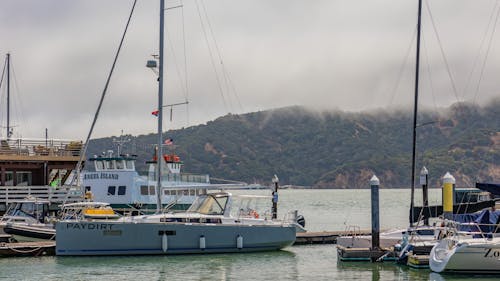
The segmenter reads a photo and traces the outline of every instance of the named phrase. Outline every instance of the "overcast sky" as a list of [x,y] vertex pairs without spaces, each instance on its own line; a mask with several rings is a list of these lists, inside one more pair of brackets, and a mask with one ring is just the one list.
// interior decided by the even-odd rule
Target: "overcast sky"
[[[183,7],[166,11],[167,38],[165,104],[189,101],[189,106],[174,107],[172,123],[166,111],[165,130],[199,124],[229,113],[242,113],[294,105],[302,105],[321,110],[337,109],[347,111],[401,107],[411,108],[413,100],[417,0],[301,0],[184,0]],[[12,84],[12,121],[15,126],[15,137],[44,137],[45,128],[49,129],[49,138],[82,139],[86,137],[133,2],[122,0],[49,1],[25,0],[0,0],[0,53],[2,60],[7,52],[11,53],[15,80]],[[459,100],[482,103],[500,96],[498,80],[500,73],[500,34],[492,34],[498,11],[498,0],[427,0],[433,19],[424,4],[421,76],[421,106],[432,108],[449,105]],[[150,114],[157,106],[157,85],[154,73],[145,67],[146,61],[158,52],[159,0],[139,0],[100,115],[93,137],[119,135],[122,129],[126,135],[156,132],[156,118]],[[6,123],[5,83],[2,87],[1,118],[3,127]],[[178,6],[182,1],[167,1],[167,6]],[[0,136],[5,137],[5,129],[1,129]]]

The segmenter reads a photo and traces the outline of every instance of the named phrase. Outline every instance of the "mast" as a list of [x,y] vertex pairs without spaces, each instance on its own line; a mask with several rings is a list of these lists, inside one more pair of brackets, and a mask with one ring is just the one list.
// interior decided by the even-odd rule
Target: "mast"
[[414,108],[413,117],[413,133],[412,152],[411,175],[411,192],[410,215],[410,226],[413,226],[414,208],[415,179],[416,139],[417,116],[418,108],[418,103],[419,81],[419,73],[420,51],[420,46],[421,24],[421,20],[422,0],[418,0],[418,12],[417,35],[416,57],[415,80]]
[[162,160],[163,155],[162,142],[162,130],[163,108],[163,62],[164,54],[163,50],[164,40],[164,18],[165,4],[164,0],[160,0],[160,18],[159,41],[159,55],[158,62],[159,60],[158,89],[158,138],[157,173],[157,185],[156,189],[157,201],[157,205],[156,212],[160,213],[162,208],[161,203],[161,182]]
[[7,140],[9,140],[11,135],[10,124],[10,53],[7,53],[6,57],[7,71],[7,121],[6,128],[7,132],[6,137],[7,135]]

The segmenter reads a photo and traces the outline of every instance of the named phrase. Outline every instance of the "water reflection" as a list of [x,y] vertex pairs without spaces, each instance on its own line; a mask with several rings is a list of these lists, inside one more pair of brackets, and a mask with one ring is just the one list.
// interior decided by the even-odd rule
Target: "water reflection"
[[298,280],[299,275],[296,256],[292,251],[275,251],[274,252],[229,254],[162,256],[103,257],[57,257],[56,262],[59,273],[65,272],[71,275],[77,274],[86,279],[91,276],[103,280],[129,280],[140,275],[142,279],[165,281],[175,279],[186,280],[225,280],[246,279],[253,276],[261,280]]

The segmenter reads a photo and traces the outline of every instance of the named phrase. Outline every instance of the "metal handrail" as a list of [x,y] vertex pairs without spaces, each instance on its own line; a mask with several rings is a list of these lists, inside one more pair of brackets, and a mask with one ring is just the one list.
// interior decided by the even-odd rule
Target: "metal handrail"
[[80,150],[83,145],[82,141],[54,139],[12,139],[6,140],[0,140],[0,155],[12,155],[35,156],[80,156]]

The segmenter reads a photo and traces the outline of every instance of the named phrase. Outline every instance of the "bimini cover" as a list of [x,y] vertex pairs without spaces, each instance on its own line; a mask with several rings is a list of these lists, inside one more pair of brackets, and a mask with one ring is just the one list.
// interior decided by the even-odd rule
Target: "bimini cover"
[[500,217],[500,210],[491,210],[487,209],[480,212],[475,213],[471,214],[458,214],[454,216],[454,220],[461,223],[472,223],[467,225],[459,225],[459,231],[465,231],[476,232],[480,231],[484,233],[491,233],[497,230],[497,227],[499,223]]

